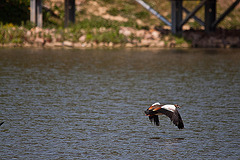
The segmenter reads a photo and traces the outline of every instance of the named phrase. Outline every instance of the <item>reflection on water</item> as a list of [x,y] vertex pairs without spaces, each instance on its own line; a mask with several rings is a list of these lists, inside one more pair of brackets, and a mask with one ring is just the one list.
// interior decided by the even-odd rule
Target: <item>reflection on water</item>
[[[240,101],[240,50],[197,49],[177,50],[94,50],[58,50],[0,49],[0,56],[0,122],[5,121],[0,127],[1,137],[1,143],[0,158],[6,159],[133,159],[239,159],[240,131],[239,105]],[[163,103],[176,103],[183,107],[179,110],[185,124],[185,129],[179,130],[170,121],[168,117],[160,116],[160,127],[153,126],[143,112],[155,101]]]
[[161,144],[161,143],[165,143],[165,145],[169,145],[179,143],[183,143],[183,142],[185,138],[168,138],[164,137],[166,138],[160,137],[151,137],[150,140],[153,140]]

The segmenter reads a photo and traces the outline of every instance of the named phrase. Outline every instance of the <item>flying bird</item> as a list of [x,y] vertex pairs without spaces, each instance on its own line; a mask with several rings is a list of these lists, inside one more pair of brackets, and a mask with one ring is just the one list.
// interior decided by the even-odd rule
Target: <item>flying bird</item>
[[184,125],[181,117],[177,109],[181,107],[176,104],[175,105],[169,104],[161,104],[158,102],[157,102],[153,104],[145,111],[146,116],[149,116],[149,119],[152,123],[154,120],[154,124],[158,126],[159,126],[159,119],[158,115],[164,115],[168,116],[173,123],[174,124],[180,129],[183,129],[184,127]]

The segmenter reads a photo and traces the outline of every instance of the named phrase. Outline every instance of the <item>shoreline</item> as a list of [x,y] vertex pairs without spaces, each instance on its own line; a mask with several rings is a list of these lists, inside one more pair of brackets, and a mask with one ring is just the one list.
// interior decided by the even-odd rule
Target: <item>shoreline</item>
[[[9,27],[4,30],[2,37],[0,37],[0,48],[12,48],[16,47],[29,48],[31,47],[36,48],[72,48],[76,49],[95,48],[240,48],[240,30],[231,30],[219,29],[215,32],[207,34],[202,30],[187,30],[183,31],[182,37],[178,37],[171,34],[169,29],[157,28],[146,30],[142,29],[140,30],[134,29],[130,27],[122,27],[115,33],[116,31],[112,29],[107,29],[103,27],[98,29],[95,28],[90,32],[95,34],[90,34],[84,30],[80,30],[78,36],[73,32],[71,32],[71,28],[64,29],[60,30],[54,29],[45,29],[37,27],[28,29],[22,27],[16,28],[12,27],[12,28]],[[111,37],[112,32],[116,34],[115,37]],[[9,41],[3,39],[8,37]],[[10,42],[10,36],[13,37]],[[120,36],[121,40],[117,41]],[[91,38],[95,35],[95,39]],[[111,39],[107,39],[110,37]],[[11,36],[13,35],[16,37]]]

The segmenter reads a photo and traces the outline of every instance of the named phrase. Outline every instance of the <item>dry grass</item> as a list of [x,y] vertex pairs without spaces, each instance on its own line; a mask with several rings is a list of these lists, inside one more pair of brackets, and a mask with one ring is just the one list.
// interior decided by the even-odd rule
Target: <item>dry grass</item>
[[[133,0],[76,0],[76,16],[77,22],[83,20],[87,18],[91,19],[92,16],[100,16],[105,19],[116,21],[124,22],[129,21],[133,21],[137,23],[141,26],[146,26],[150,27],[157,26],[162,26],[165,24],[159,20],[153,15],[147,11],[143,7]],[[218,27],[229,29],[240,29],[240,5],[238,5],[219,25]],[[162,0],[145,0],[149,5],[170,21],[171,21],[171,6],[170,1]],[[44,3],[51,6],[55,13],[63,17],[63,4],[64,0],[45,0]],[[231,0],[227,1],[223,0],[219,0],[217,3],[217,18],[236,0]],[[199,1],[184,1],[183,4],[184,7],[191,11],[201,2]],[[200,26],[192,19],[186,24],[190,27],[198,29]],[[204,20],[204,6],[196,14],[200,19]],[[184,18],[187,14],[183,14]],[[53,7],[56,5],[58,7]]]

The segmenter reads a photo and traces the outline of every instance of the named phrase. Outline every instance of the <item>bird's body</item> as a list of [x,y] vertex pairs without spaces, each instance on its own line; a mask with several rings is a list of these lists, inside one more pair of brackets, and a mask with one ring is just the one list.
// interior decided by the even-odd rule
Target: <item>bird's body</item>
[[165,104],[166,105],[161,104],[158,102],[156,102],[148,108],[145,112],[146,115],[150,117],[149,118],[152,123],[153,120],[155,125],[159,126],[159,120],[158,115],[164,115],[168,116],[171,120],[179,129],[183,129],[184,127],[184,125],[181,117],[177,109],[177,108],[181,108],[177,105]]

